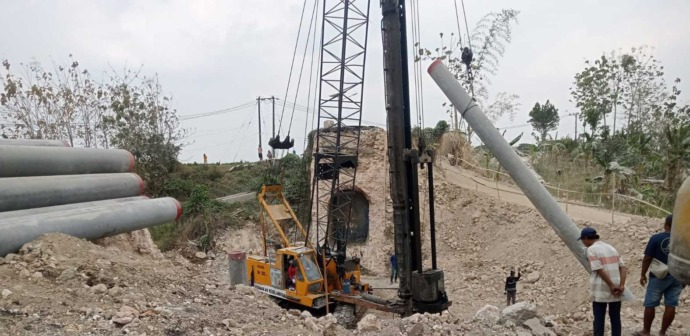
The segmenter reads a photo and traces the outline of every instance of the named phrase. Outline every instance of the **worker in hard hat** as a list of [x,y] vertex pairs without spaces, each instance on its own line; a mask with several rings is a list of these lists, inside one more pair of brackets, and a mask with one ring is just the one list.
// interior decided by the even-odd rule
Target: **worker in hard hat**
[[[673,215],[668,215],[665,220],[663,232],[655,234],[648,241],[644,254],[641,271],[640,283],[643,287],[647,285],[644,303],[644,308],[643,330],[640,335],[650,335],[651,326],[655,317],[655,309],[660,305],[662,296],[664,299],[664,313],[662,319],[661,328],[659,334],[664,335],[674,320],[676,307],[678,306],[680,294],[685,286],[668,272],[668,255],[670,251],[670,236],[673,220]],[[649,279],[646,277],[649,270]]]

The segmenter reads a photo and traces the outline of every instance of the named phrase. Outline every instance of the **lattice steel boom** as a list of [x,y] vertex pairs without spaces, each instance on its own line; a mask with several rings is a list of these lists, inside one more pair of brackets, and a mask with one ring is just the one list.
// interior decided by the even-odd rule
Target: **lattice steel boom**
[[338,256],[344,260],[349,231],[352,197],[354,193],[360,133],[362,106],[370,0],[324,0],[321,45],[321,59],[318,125],[316,138],[314,198],[316,213],[315,231],[318,249],[333,257]]

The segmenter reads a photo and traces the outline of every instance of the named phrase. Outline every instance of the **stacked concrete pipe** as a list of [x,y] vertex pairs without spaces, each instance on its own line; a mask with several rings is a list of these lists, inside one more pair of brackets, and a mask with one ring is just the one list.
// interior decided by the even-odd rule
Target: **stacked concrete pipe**
[[86,239],[92,240],[172,222],[180,217],[182,212],[179,202],[172,198],[149,199],[144,195],[144,181],[134,172],[134,158],[128,151],[112,149],[71,148],[64,142],[48,140],[30,140],[26,139],[4,140],[0,142],[0,256],[15,252],[23,245],[47,233],[63,233]]

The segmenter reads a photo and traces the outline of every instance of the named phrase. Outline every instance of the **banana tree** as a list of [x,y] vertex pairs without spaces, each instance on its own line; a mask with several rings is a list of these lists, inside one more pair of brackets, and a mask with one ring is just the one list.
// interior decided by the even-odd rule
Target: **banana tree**
[[690,125],[684,123],[682,124],[667,125],[664,129],[665,142],[663,146],[665,170],[666,170],[664,182],[664,186],[671,190],[676,190],[682,181],[682,174],[684,170],[690,166]]
[[[519,134],[519,135],[509,142],[509,144],[517,153],[517,149],[514,145],[519,142],[524,133],[525,132]],[[496,181],[497,179],[498,181],[500,174],[502,165],[501,167],[501,165],[499,161],[499,165],[497,171],[497,172],[494,177]],[[506,131],[504,130],[502,135],[505,136]]]

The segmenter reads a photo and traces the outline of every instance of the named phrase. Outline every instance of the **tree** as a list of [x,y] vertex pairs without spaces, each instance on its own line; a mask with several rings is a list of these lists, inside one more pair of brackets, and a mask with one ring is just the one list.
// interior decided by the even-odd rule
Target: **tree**
[[162,189],[168,175],[174,170],[181,147],[177,142],[183,137],[184,131],[180,127],[176,112],[171,106],[172,99],[161,94],[161,87],[156,78],[141,77],[130,70],[125,72],[122,76],[114,76],[105,87],[109,101],[109,105],[112,113],[103,117],[101,126],[109,134],[110,145],[130,151],[137,160],[137,171],[147,183],[147,190],[150,194],[157,195]]
[[596,136],[600,121],[606,117],[610,110],[611,101],[610,98],[610,89],[608,85],[608,79],[610,75],[608,64],[608,59],[604,56],[592,62],[588,61],[584,63],[588,66],[583,70],[575,75],[574,87],[571,91],[576,107],[580,108],[583,121],[583,126],[589,126],[590,130],[589,135],[592,138]]
[[[491,85],[491,77],[497,73],[500,59],[506,51],[506,46],[511,42],[513,25],[517,23],[518,10],[505,9],[498,12],[491,12],[484,16],[476,25],[471,33],[467,32],[470,41],[463,41],[455,33],[451,33],[449,42],[444,40],[444,33],[440,33],[441,47],[431,49],[420,47],[418,43],[414,46],[419,49],[414,61],[434,59],[438,58],[446,60],[447,66],[465,89],[472,94],[477,103],[493,122],[506,115],[512,120],[519,107],[518,96],[513,94],[503,93],[496,94],[494,99],[490,100],[489,86]],[[455,107],[447,103],[442,103],[453,120],[452,127],[459,130],[460,124]],[[462,60],[462,54],[465,47],[472,49],[473,57],[469,70]],[[467,124],[467,138],[471,139],[473,130]]]
[[555,130],[558,127],[560,119],[557,109],[547,100],[545,104],[541,106],[537,101],[529,114],[530,118],[528,122],[531,123],[533,128],[540,134],[540,138],[539,142],[545,142],[548,132]]
[[2,62],[4,74],[0,77],[0,124],[3,137],[62,140],[67,139],[72,146],[95,147],[114,147],[129,150],[137,160],[136,170],[146,182],[148,192],[155,196],[161,191],[164,181],[175,166],[180,149],[179,141],[186,131],[180,127],[176,111],[172,106],[172,99],[162,94],[162,89],[156,77],[141,76],[139,71],[124,70],[122,74],[112,72],[107,74],[104,82],[95,81],[87,70],[80,67],[79,62],[70,55],[68,67],[53,63],[53,70],[45,70],[40,63],[20,64],[23,73],[14,73],[9,61]]
[[434,147],[438,145],[440,141],[442,136],[447,132],[450,127],[448,123],[444,120],[439,121],[433,129],[428,127],[423,129],[419,126],[415,126],[412,130],[413,137],[418,141],[423,139],[425,147],[426,146]]

